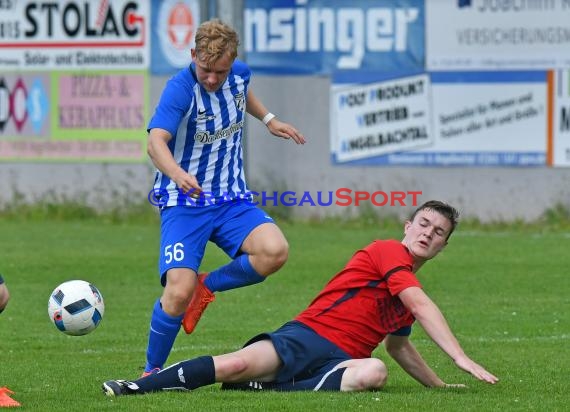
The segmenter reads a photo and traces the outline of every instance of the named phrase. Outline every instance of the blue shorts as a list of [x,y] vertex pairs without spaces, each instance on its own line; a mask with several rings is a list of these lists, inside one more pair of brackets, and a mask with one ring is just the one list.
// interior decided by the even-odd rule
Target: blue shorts
[[330,372],[341,362],[352,359],[349,355],[333,343],[319,335],[312,329],[298,321],[292,321],[285,324],[274,332],[257,335],[249,341],[244,346],[263,340],[271,340],[283,364],[275,379],[277,383],[303,380],[325,375]]
[[262,210],[248,202],[227,202],[204,207],[195,207],[177,206],[165,208],[161,212],[161,238],[159,262],[159,272],[163,287],[166,281],[165,273],[172,268],[189,268],[198,273],[199,268],[204,255],[207,242],[212,241],[233,259],[238,256],[243,242],[253,229],[264,223],[274,223],[273,219]]

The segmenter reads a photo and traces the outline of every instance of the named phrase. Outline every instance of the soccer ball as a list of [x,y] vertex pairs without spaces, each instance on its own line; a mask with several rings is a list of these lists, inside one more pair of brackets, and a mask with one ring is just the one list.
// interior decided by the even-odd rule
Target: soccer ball
[[69,335],[78,336],[88,334],[96,328],[102,319],[104,312],[104,303],[102,295],[96,287],[88,282],[81,280],[72,280],[60,284],[51,294],[48,303],[48,313],[51,320],[56,327],[61,331]]

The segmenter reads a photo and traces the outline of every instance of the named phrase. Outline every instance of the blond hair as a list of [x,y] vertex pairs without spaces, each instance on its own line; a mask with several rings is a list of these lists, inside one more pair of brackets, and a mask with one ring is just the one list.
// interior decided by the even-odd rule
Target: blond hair
[[229,55],[232,60],[236,58],[238,53],[237,49],[239,44],[238,34],[232,27],[218,19],[213,19],[203,23],[198,27],[195,38],[195,50],[201,60],[203,60],[209,65],[213,64],[225,54]]

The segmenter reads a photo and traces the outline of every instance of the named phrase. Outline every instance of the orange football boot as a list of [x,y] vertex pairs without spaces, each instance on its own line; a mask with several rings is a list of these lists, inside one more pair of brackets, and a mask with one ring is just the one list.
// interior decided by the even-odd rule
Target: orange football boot
[[200,274],[198,277],[198,281],[191,300],[187,308],[182,321],[182,326],[187,334],[191,334],[194,330],[203,313],[208,305],[215,300],[215,295],[204,285],[204,281],[207,274]]

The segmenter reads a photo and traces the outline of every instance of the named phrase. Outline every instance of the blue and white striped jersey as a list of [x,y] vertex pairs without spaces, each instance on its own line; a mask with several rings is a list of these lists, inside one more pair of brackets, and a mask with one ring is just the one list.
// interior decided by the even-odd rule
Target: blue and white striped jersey
[[161,207],[180,205],[193,206],[205,206],[237,198],[249,198],[243,167],[242,138],[246,111],[246,97],[251,73],[249,67],[243,62],[235,60],[224,84],[215,92],[208,92],[197,81],[194,70],[194,64],[176,74],[167,82],[153,116],[148,124],[148,132],[153,128],[161,128],[167,130],[173,137],[168,144],[175,160],[183,169],[194,175],[202,188],[204,196],[195,199],[181,193],[173,181],[157,169],[153,191],[158,198]]

